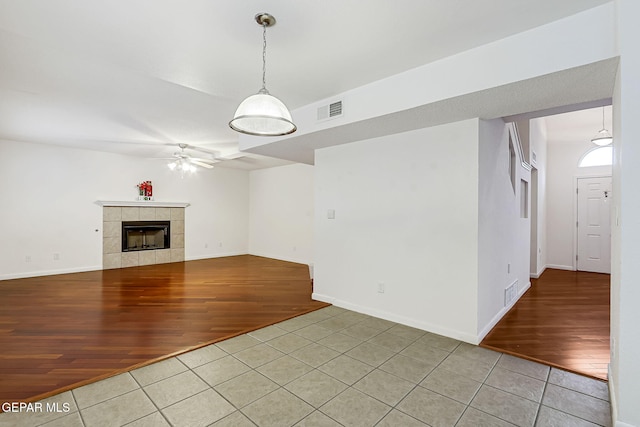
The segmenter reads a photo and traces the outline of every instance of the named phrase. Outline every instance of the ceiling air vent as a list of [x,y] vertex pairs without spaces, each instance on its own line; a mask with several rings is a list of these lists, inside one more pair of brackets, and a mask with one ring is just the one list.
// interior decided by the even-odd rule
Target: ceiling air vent
[[322,106],[317,109],[317,120],[322,121],[337,118],[342,116],[343,114],[342,101],[337,101],[326,105]]

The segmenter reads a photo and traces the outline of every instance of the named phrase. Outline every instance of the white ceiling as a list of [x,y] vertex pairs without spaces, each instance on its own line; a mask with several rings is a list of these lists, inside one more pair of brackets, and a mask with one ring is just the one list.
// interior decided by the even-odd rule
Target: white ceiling
[[[267,88],[293,109],[438,59],[550,22],[604,3],[609,0],[444,0],[373,0],[366,2],[355,0],[254,0],[232,1],[192,0],[107,0],[96,2],[81,0],[0,0],[0,139],[53,144],[150,157],[167,157],[180,142],[225,156],[237,152],[237,135],[227,127],[238,103],[261,87],[262,31],[253,18],[257,12],[269,12],[277,18],[277,24],[268,30]],[[223,166],[253,169],[282,163],[253,154],[248,158],[225,162]],[[602,117],[597,118],[594,131],[600,128]],[[198,157],[213,156],[199,151]]]
[[603,110],[604,112],[604,127],[612,133],[612,106],[607,106],[554,115],[545,117],[545,121],[547,129],[548,139],[550,144],[563,143],[575,143],[591,140],[603,126]]

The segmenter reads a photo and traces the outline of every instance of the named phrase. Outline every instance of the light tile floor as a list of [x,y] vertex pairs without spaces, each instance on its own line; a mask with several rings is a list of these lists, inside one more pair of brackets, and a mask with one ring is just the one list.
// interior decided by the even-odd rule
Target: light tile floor
[[607,384],[601,382],[398,324],[332,306],[98,382],[42,400],[42,411],[0,414],[0,426],[110,426],[152,427],[173,426],[197,427],[202,426],[387,426],[391,427],[440,426],[474,427],[483,426],[611,426]]

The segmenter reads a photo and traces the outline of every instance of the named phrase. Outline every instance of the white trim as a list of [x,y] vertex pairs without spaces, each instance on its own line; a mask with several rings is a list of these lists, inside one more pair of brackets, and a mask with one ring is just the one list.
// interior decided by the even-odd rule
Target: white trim
[[14,273],[12,274],[0,275],[0,281],[5,280],[37,277],[64,274],[86,272],[95,271],[99,271],[103,270],[102,265],[97,266],[92,266],[72,268],[51,270],[47,270],[33,271],[22,273]]
[[527,285],[523,289],[519,290],[517,297],[512,300],[510,304],[502,308],[480,332],[477,338],[476,344],[480,343],[486,336],[506,314],[519,300],[524,294],[531,286],[531,282],[527,282]]
[[97,200],[95,203],[101,206],[110,207],[178,207],[185,208],[191,205],[190,203],[184,202],[167,202],[145,201],[109,201]]
[[278,260],[295,263],[308,265],[313,263],[308,262],[310,261],[309,260],[300,258],[294,258],[272,254],[256,252],[251,251],[247,254],[251,255],[263,257]]
[[225,257],[244,255],[248,255],[247,254],[246,252],[229,252],[227,253],[210,254],[196,255],[192,255],[188,257],[185,256],[185,261],[189,261],[207,259],[211,259]]
[[366,314],[382,319],[387,320],[401,324],[437,334],[456,339],[472,344],[477,345],[480,341],[477,336],[462,332],[427,323],[410,318],[383,311],[377,310],[333,298],[325,295],[320,294],[313,292],[312,299],[332,304],[336,306],[361,313]]
[[514,141],[520,160],[521,165],[525,170],[531,171],[532,167],[525,159],[523,148],[520,140],[520,136],[518,128],[516,122],[511,122],[507,124],[509,125],[509,129],[512,134],[512,140]]
[[530,278],[538,279],[544,273],[548,266],[546,265],[545,265],[536,273],[534,273],[530,274]]
[[548,264],[547,263],[546,268],[553,269],[566,270],[571,271],[575,271],[575,267],[571,266],[564,265]]
[[608,384],[609,396],[611,411],[612,421],[615,426],[618,426],[617,421],[617,405],[615,391],[614,381],[613,376],[611,370],[611,364],[607,364],[608,370]]
[[614,427],[637,427],[632,425],[618,420],[618,409],[616,396],[615,392],[615,388],[614,377],[611,372],[611,366],[609,363],[608,368],[608,384],[610,404],[611,410],[612,422]]

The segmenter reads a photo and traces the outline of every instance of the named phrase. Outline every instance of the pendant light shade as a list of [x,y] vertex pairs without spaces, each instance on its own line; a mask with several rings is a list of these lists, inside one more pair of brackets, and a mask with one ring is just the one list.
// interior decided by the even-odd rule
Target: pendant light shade
[[595,144],[601,146],[605,146],[611,144],[613,140],[613,138],[607,129],[602,129],[590,140]]
[[235,113],[234,118],[229,124],[232,129],[239,132],[252,135],[265,136],[273,136],[286,135],[294,132],[296,127],[286,106],[277,98],[271,95],[265,91],[248,97],[240,104]]
[[269,94],[266,88],[266,28],[275,25],[275,19],[272,15],[265,13],[260,13],[255,16],[256,22],[263,27],[263,83],[262,87],[258,93],[247,98],[238,106],[233,119],[229,122],[229,126],[234,130],[241,133],[258,136],[277,136],[286,135],[295,132],[297,128],[293,121],[289,111],[282,101],[275,97]]
[[591,140],[591,142],[599,146],[605,146],[611,144],[613,140],[613,137],[605,127],[604,124],[604,108],[603,106],[602,117],[602,128]]

